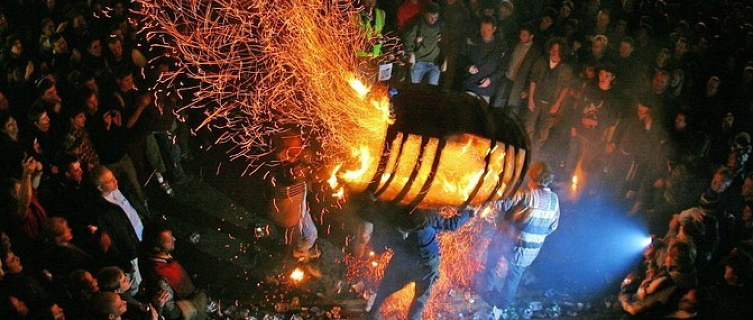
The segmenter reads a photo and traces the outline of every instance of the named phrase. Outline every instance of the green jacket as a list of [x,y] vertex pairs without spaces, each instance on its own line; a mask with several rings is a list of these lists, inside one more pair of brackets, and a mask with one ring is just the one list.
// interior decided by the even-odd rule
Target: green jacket
[[418,18],[416,23],[406,31],[403,37],[406,54],[414,53],[416,58],[416,62],[426,62],[437,63],[439,59],[440,55],[439,41],[441,32],[441,20],[431,25],[427,25],[423,18]]

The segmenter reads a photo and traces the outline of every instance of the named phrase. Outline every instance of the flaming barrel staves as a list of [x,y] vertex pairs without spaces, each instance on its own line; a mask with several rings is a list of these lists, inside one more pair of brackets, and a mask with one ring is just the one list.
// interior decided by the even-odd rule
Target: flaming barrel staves
[[432,86],[416,85],[404,85],[392,99],[395,122],[388,127],[379,161],[374,162],[375,168],[373,176],[351,182],[352,191],[367,191],[383,201],[391,201],[408,207],[437,208],[442,206],[465,207],[469,205],[476,206],[488,201],[509,197],[520,186],[530,161],[529,141],[524,129],[518,120],[507,117],[499,110],[492,109],[483,101],[465,94],[445,91]]

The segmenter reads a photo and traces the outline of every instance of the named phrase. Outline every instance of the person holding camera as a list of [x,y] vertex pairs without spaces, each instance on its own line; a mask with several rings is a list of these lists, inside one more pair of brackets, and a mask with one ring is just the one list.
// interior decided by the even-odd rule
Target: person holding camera
[[37,251],[36,244],[42,229],[47,220],[47,214],[42,205],[38,202],[36,189],[40,182],[43,170],[42,164],[31,157],[25,157],[21,164],[22,168],[21,178],[12,177],[5,181],[4,197],[1,220],[14,244],[14,250],[26,258],[32,252]]

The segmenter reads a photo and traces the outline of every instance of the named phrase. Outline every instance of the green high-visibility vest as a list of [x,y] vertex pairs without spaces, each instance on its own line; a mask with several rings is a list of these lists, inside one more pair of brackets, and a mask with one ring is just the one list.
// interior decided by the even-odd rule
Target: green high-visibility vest
[[[364,36],[368,38],[378,37],[382,37],[382,30],[384,26],[385,22],[385,13],[383,9],[374,8],[375,20],[373,26],[367,16],[360,15],[359,24],[360,28],[364,31]],[[371,55],[376,56],[380,55],[381,53],[382,44],[378,43],[373,44],[371,52],[359,51],[357,56],[367,56]]]

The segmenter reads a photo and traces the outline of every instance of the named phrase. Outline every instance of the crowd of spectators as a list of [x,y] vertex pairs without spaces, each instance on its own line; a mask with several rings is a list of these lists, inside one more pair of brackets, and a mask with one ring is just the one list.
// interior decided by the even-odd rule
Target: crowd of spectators
[[753,5],[747,1],[612,0],[447,0],[435,2],[427,0],[369,1],[361,19],[373,21],[371,5],[386,12],[381,35],[402,38],[404,74],[397,73],[395,81],[425,83],[464,92],[480,98],[509,116],[518,117],[530,136],[533,157],[554,163],[567,193],[571,177],[577,176],[580,204],[599,199],[618,205],[630,216],[644,222],[656,239],[647,251],[644,267],[627,278],[620,296],[621,304],[628,315],[643,317],[703,317],[719,319],[745,318],[751,315],[751,242],[753,238],[753,174],[751,161],[753,118]]
[[0,212],[0,319],[202,319],[206,317],[208,298],[172,255],[175,242],[171,230],[150,214],[148,194],[154,197],[173,197],[175,192],[171,184],[181,184],[193,180],[181,167],[188,153],[185,125],[174,111],[182,105],[174,89],[158,85],[159,74],[175,65],[139,33],[138,18],[130,10],[135,4],[130,1],[32,0],[12,0],[0,2],[0,151],[0,179],[2,183]]

